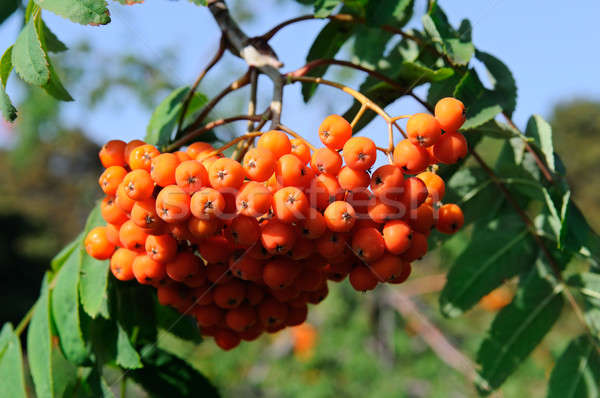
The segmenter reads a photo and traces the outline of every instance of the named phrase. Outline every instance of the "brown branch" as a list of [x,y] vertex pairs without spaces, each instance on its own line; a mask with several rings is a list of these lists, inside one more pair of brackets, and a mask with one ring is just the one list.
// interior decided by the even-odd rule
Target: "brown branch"
[[208,123],[200,128],[189,132],[181,138],[177,140],[170,145],[166,148],[166,152],[170,152],[175,150],[198,137],[202,134],[213,129],[213,128],[234,122],[239,121],[246,120],[252,120],[256,122],[260,122],[264,116],[262,115],[257,115],[253,116],[247,115],[240,115],[216,120],[212,122]]
[[[250,96],[248,106],[248,115],[253,116],[256,114],[257,90],[258,71],[254,68],[250,68],[250,83],[251,87],[250,92]],[[249,119],[247,126],[247,132],[250,132],[254,130],[254,122]]]
[[249,71],[237,80],[233,82],[218,94],[204,107],[202,111],[194,121],[182,131],[182,135],[184,136],[190,132],[195,130],[202,125],[203,121],[214,108],[226,95],[247,85],[250,81],[250,71]]
[[216,53],[206,67],[202,70],[194,83],[187,94],[183,102],[182,109],[178,122],[176,136],[178,136],[181,132],[182,127],[189,105],[198,86],[207,73],[217,64],[222,57],[225,51],[226,45],[225,37],[221,36],[219,47]]
[[397,291],[390,291],[388,297],[388,302],[406,319],[409,324],[430,347],[439,358],[449,366],[461,373],[471,381],[475,382],[478,378],[475,365],[471,359],[458,350],[430,320],[423,314],[419,310],[413,301],[405,295]]

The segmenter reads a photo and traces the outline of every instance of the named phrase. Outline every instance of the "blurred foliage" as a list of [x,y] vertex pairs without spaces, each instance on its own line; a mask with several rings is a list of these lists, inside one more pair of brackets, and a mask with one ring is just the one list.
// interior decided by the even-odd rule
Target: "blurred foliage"
[[585,212],[590,222],[596,231],[600,231],[600,174],[600,145],[598,145],[598,137],[600,137],[600,102],[582,99],[559,103],[553,111],[550,120],[553,128],[555,143],[567,168],[567,178],[572,188],[574,199]]

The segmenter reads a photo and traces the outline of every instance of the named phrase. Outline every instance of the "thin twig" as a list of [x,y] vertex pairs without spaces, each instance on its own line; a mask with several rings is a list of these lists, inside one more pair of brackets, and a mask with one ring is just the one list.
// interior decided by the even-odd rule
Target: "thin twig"
[[404,317],[420,336],[430,347],[435,352],[437,356],[449,366],[458,371],[474,383],[478,378],[475,365],[471,359],[458,350],[430,320],[423,314],[419,310],[413,301],[405,295],[397,291],[389,292],[389,303]]
[[[238,161],[242,159],[254,142],[256,137],[251,137],[250,139],[240,142],[241,146],[242,147],[238,146],[239,150],[236,150],[232,158]],[[270,119],[270,109],[266,109],[268,110],[264,113],[263,120],[256,126],[255,131],[259,132],[266,124]]]
[[283,97],[283,89],[285,82],[283,76],[280,75],[276,78],[272,78],[273,84],[273,95],[272,100],[270,105],[272,125],[272,129],[280,123],[281,117]]
[[34,312],[35,306],[32,306],[23,318],[18,325],[15,330],[15,334],[19,337],[26,328],[30,322]]
[[363,115],[367,108],[368,107],[364,104],[361,104],[361,106],[359,110],[355,116],[350,124],[353,129]]
[[202,111],[194,121],[182,131],[182,135],[184,136],[190,132],[196,130],[200,126],[201,126],[205,119],[208,115],[214,108],[224,97],[230,93],[239,89],[249,84],[250,80],[250,71],[249,71],[225,88],[218,94],[204,107]]
[[[253,116],[256,114],[257,90],[258,71],[254,68],[250,68],[250,86],[251,84],[250,92],[250,96],[248,106],[248,115]],[[254,130],[254,122],[249,119],[247,127],[247,132],[250,132]]]
[[296,138],[302,140],[312,151],[316,151],[317,148],[314,146],[300,135],[288,127],[285,126],[281,124],[279,124],[273,128],[281,130]]
[[243,135],[239,136],[211,152],[205,154],[200,158],[196,159],[200,162],[211,157],[219,154],[223,152],[234,145],[235,145],[242,141],[259,136],[263,134],[262,132],[254,132],[250,133],[247,133]]
[[261,115],[250,116],[248,115],[239,115],[233,117],[225,118],[216,120],[212,122],[208,123],[202,127],[195,130],[191,131],[178,140],[174,142],[166,148],[166,152],[170,152],[175,150],[198,137],[204,133],[211,130],[216,127],[238,121],[247,120],[253,120],[257,122],[261,121],[264,117]]
[[176,137],[180,134],[187,111],[194,94],[198,87],[200,83],[207,73],[211,70],[213,66],[217,64],[222,57],[224,53],[226,46],[225,37],[222,35],[220,40],[219,47],[216,53],[206,67],[202,70],[194,83],[187,94],[183,102],[182,106],[182,110],[178,121]]

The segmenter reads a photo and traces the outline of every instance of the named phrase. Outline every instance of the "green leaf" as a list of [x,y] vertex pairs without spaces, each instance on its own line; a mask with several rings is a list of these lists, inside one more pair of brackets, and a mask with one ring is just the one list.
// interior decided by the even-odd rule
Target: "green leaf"
[[502,110],[500,103],[502,97],[498,94],[492,91],[485,89],[474,69],[470,69],[459,82],[456,87],[453,96],[464,102],[466,109],[466,120],[461,129],[468,130],[476,128],[495,118]]
[[450,317],[456,317],[472,307],[485,295],[502,284],[506,280],[531,267],[535,259],[534,245],[526,227],[517,215],[502,213],[501,217],[488,222],[482,222],[475,225],[469,245],[457,258],[447,275],[447,282],[440,296],[440,308],[443,315]]
[[[95,259],[88,255],[83,246],[83,242],[81,242],[80,249],[82,258],[81,269],[81,274],[79,286],[79,292],[83,308],[90,317],[95,319],[99,314],[108,319],[108,308],[107,303],[108,297],[107,292],[109,268],[109,260],[104,261]],[[96,205],[88,217],[84,231],[85,236],[93,228],[105,224],[101,214],[100,206]]]
[[377,28],[369,28],[365,26],[358,26],[354,29],[356,30],[354,43],[352,60],[353,62],[370,69],[376,69],[382,60],[388,41],[393,37],[392,34],[382,31]]
[[541,153],[551,171],[555,171],[554,151],[552,137],[552,127],[539,115],[532,115],[528,121],[525,134],[529,137],[533,138],[534,142],[532,145],[537,147]]
[[55,397],[67,397],[71,395],[65,393],[66,390],[75,386],[77,382],[77,367],[66,359],[59,348],[53,345],[52,348],[52,363],[53,391]]
[[479,126],[475,129],[477,133],[483,134],[493,138],[504,139],[509,139],[515,137],[520,137],[520,132],[507,124],[499,122],[493,119]]
[[52,296],[52,308],[54,323],[60,339],[60,344],[63,352],[68,360],[77,364],[81,364],[85,362],[88,356],[88,351],[83,338],[80,324],[79,303],[79,285],[80,269],[82,258],[82,254],[81,250],[74,250],[68,258],[67,258],[55,279],[55,285]]
[[35,3],[42,8],[69,19],[74,22],[85,25],[102,25],[110,23],[110,14],[108,10],[106,0],[35,0]]
[[[126,5],[130,5],[141,4],[145,1],[143,0],[116,0],[121,4]],[[188,0],[192,3],[202,6],[206,6],[206,0]]]
[[367,24],[375,26],[386,25],[391,25],[397,28],[403,27],[411,18],[413,14],[414,4],[414,0],[380,0],[376,1],[368,1],[366,8],[366,20]]
[[41,31],[40,36],[43,40],[45,44],[44,48],[51,52],[65,52],[68,48],[48,27],[42,19],[40,25],[41,27]]
[[562,285],[558,284],[545,263],[544,255],[540,254],[535,267],[528,275],[521,280],[516,295],[511,304],[502,309],[495,318],[487,335],[480,347],[477,356],[477,363],[481,365],[480,375],[481,379],[478,383],[478,388],[483,392],[488,392],[499,387],[506,379],[524,360],[539,343],[552,327],[559,317],[563,306]]
[[499,94],[502,99],[501,105],[503,110],[511,117],[516,107],[517,89],[515,80],[510,70],[502,61],[488,53],[477,50],[475,54],[476,58],[480,60],[485,66],[489,74],[489,77],[494,87],[493,91]]
[[27,398],[24,376],[23,367],[23,361],[19,337],[14,332],[11,323],[5,323],[0,332],[0,381],[0,397],[21,398],[19,397]]
[[548,387],[548,398],[575,398],[579,397],[583,398],[600,396],[600,391],[598,378],[600,374],[600,355],[591,341],[592,337],[586,335],[582,335],[573,340],[559,358],[551,374]]
[[458,170],[446,183],[446,193],[444,197],[444,201],[450,203],[457,203],[463,210],[465,217],[465,226],[478,220],[495,218],[504,200],[496,185],[491,180],[487,174],[480,168],[472,167],[465,167]]
[[[189,87],[180,87],[168,95],[158,106],[154,111],[148,126],[145,141],[160,148],[166,145],[170,142],[173,131],[177,125],[182,109],[182,103],[186,97],[189,91]],[[195,93],[185,114],[190,115],[203,106],[208,101],[203,94]]]
[[157,326],[161,329],[165,330],[173,334],[182,339],[191,341],[197,343],[201,342],[202,340],[197,324],[191,316],[183,316],[178,312],[171,308],[156,303],[156,312]]
[[[334,58],[343,45],[352,35],[354,31],[354,27],[352,24],[339,22],[335,21],[331,21],[320,31],[312,45],[305,61],[309,62],[318,59],[327,58]],[[303,98],[306,103],[310,99],[316,90],[317,85],[312,83],[303,83],[302,88]],[[328,65],[323,65],[312,69],[307,75],[315,77],[322,77],[328,69]]]
[[316,0],[314,4],[314,13],[315,17],[320,18],[325,18],[330,15],[333,11],[341,2],[341,0]]
[[174,398],[194,396],[209,397],[219,397],[220,395],[216,388],[212,385],[208,379],[185,362],[153,346],[149,346],[144,351],[142,359],[144,366],[140,369],[130,371],[128,374],[152,396]]
[[475,49],[470,39],[470,35],[466,34],[464,27],[466,23],[461,24],[463,28],[461,32],[455,30],[449,23],[447,17],[438,5],[434,3],[427,14],[423,15],[422,22],[426,32],[430,35],[434,42],[440,43],[444,53],[454,65],[467,65],[474,54]]
[[139,368],[143,366],[140,360],[140,358],[137,352],[131,343],[131,342],[127,333],[119,323],[117,323],[118,331],[116,346],[117,355],[116,359],[116,363],[120,366],[127,369],[135,369]]
[[71,255],[76,248],[79,248],[84,238],[84,233],[82,232],[72,241],[59,252],[51,261],[51,267],[52,271],[58,271],[62,267],[65,262]]
[[0,59],[0,83],[3,89],[5,89],[10,74],[13,68],[12,60],[12,56],[13,46],[10,46],[4,53]]
[[592,228],[579,208],[570,200],[566,205],[565,213],[563,217],[565,226],[561,233],[561,247],[564,247],[574,252],[577,252],[588,257],[594,258],[596,262],[600,262],[600,237]]
[[600,337],[600,274],[585,272],[584,273],[576,274],[569,278],[568,283],[571,286],[575,287],[584,299],[586,320],[597,337]]
[[4,90],[4,88],[0,87],[0,110],[5,120],[9,122],[13,122],[17,117],[17,111],[10,99]]
[[94,368],[93,367],[85,379],[85,383],[89,390],[90,396],[96,398],[115,398],[113,393],[108,384],[104,378],[101,374],[98,369]]
[[64,87],[52,64],[49,64],[50,74],[50,79],[48,83],[42,87],[48,94],[57,99],[68,102],[74,100],[67,90]]
[[27,350],[29,365],[32,376],[35,386],[35,390],[38,397],[54,397],[53,381],[52,350],[51,320],[50,313],[50,296],[48,286],[49,273],[44,276],[40,296],[36,303],[31,322],[28,328],[27,341]]
[[19,35],[14,45],[12,52],[12,62],[17,73],[23,80],[30,84],[38,86],[42,86],[48,83],[50,79],[50,69],[47,57],[42,45],[36,26],[36,17],[27,23]]

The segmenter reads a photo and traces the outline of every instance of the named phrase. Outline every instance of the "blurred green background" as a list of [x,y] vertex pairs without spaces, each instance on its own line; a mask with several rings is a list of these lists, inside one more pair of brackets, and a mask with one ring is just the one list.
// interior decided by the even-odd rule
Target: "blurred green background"
[[[420,312],[428,316],[456,347],[472,359],[493,314],[480,306],[458,320],[444,320],[437,310],[437,296],[446,268],[457,249],[451,243],[445,251],[435,250],[415,266],[410,282],[400,287],[381,286],[374,293],[357,294],[346,281],[331,286],[330,296],[319,306],[311,308],[308,327],[264,337],[252,344],[245,343],[232,352],[223,353],[210,342],[195,348],[183,346],[177,351],[205,373],[229,397],[328,397],[332,396],[407,397],[459,397],[475,395],[475,390],[466,378],[442,362],[419,336],[411,319],[402,317],[386,300],[387,290],[397,289],[413,297]],[[0,125],[0,295],[0,321],[17,323],[37,297],[41,278],[52,257],[80,231],[93,202],[101,196],[96,181],[100,172],[98,136],[83,123],[75,127],[63,117],[63,104],[57,102],[38,89],[19,84],[15,78],[13,85],[18,85],[20,114],[16,125]],[[166,94],[181,83],[176,76],[168,73],[169,66],[188,61],[177,56],[178,44],[164,48],[158,57],[141,57],[135,53],[102,54],[85,39],[55,58],[66,81],[79,92],[77,107],[88,113],[101,112],[109,103],[134,100],[147,116]],[[554,130],[555,144],[566,165],[575,200],[596,230],[600,230],[600,146],[596,144],[600,133],[600,102],[582,96],[556,102],[548,115]],[[502,388],[498,397],[543,396],[546,382],[555,359],[566,343],[562,336],[574,322],[561,322]],[[204,90],[209,95],[232,78],[232,60],[223,69],[215,70]],[[234,12],[241,21],[251,23],[257,16],[247,3],[232,2]],[[237,114],[244,110],[243,97],[236,97],[222,113]],[[484,155],[493,156],[498,150],[500,141],[486,138]],[[335,72],[333,78],[352,83],[354,74]],[[166,335],[159,341],[172,348],[182,343]],[[93,57],[96,62],[93,78],[85,61]],[[312,104],[328,102],[328,93],[323,93]],[[130,135],[142,138],[145,127],[141,126]],[[225,137],[234,133],[225,129],[218,133]],[[134,386],[130,386],[131,395],[141,394]]]

